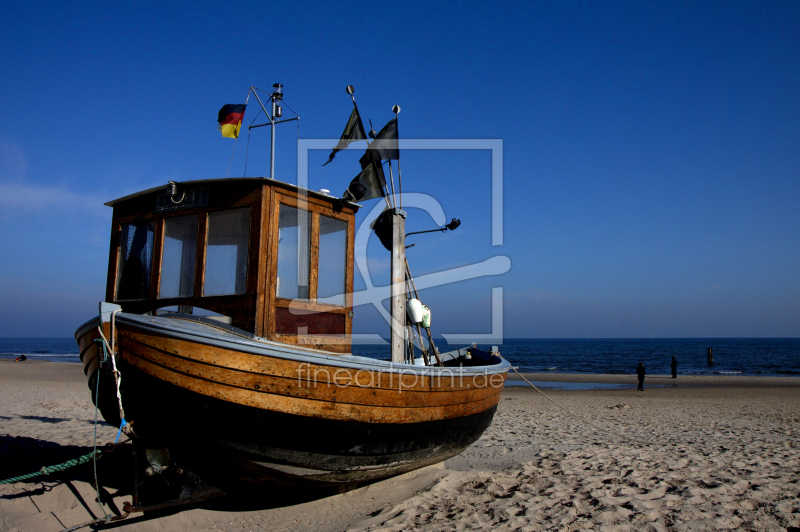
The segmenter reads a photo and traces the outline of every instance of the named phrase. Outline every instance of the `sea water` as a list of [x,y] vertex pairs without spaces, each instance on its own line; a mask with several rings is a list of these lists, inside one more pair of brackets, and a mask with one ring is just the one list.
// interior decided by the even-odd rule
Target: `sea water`
[[[648,374],[669,374],[672,357],[678,359],[678,374],[693,375],[800,376],[800,338],[750,339],[737,338],[733,339],[710,338],[706,339],[510,339],[496,344],[504,357],[523,372],[610,374],[633,374],[639,362],[644,362]],[[23,353],[31,360],[45,360],[57,362],[79,362],[78,348],[73,337],[61,338],[0,338],[0,358],[13,360]],[[389,344],[381,345],[353,345],[353,354],[378,359],[388,359]],[[441,352],[467,346],[463,345],[449,346],[441,339],[437,344]],[[713,349],[714,365],[708,366],[706,354],[709,347]],[[478,345],[485,350],[491,349],[489,345]]]
[[[678,360],[678,374],[691,375],[800,376],[800,338],[756,339],[695,338],[691,339],[507,339],[497,346],[501,355],[523,372],[546,373],[633,374],[638,364],[643,362],[648,374],[670,374],[672,357]],[[386,360],[389,348],[388,344],[381,346],[353,346],[353,354]],[[443,342],[436,344],[441,352],[468,346],[462,345],[449,346]],[[707,350],[712,347],[713,365],[707,363]],[[478,345],[488,351],[492,347]]]
[[78,345],[73,337],[64,338],[0,338],[0,359],[9,359],[13,360],[23,354],[32,360],[45,360],[57,362],[80,362]]

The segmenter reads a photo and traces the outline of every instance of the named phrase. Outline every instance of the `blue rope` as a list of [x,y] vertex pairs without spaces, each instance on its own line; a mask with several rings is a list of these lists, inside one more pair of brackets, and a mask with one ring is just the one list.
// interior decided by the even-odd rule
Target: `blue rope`
[[120,425],[119,430],[114,443],[117,444],[122,433],[123,429],[127,424],[126,420],[123,418]]

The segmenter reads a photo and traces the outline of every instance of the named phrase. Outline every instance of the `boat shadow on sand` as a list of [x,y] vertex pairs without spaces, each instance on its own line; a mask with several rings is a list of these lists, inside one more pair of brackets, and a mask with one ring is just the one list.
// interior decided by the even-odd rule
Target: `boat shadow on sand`
[[[216,465],[210,467],[193,467],[192,471],[202,476],[202,486],[219,488],[225,495],[163,508],[149,510],[135,517],[137,521],[158,518],[195,508],[224,512],[256,511],[296,505],[341,493],[342,487],[305,487],[287,485],[279,482],[248,481],[224,466]],[[95,499],[93,461],[88,462],[68,469],[21,481],[17,486],[24,489],[0,490],[0,508],[7,501],[29,497],[38,508],[65,504],[63,495],[51,495],[52,492],[64,493],[65,486],[91,518],[101,518],[102,514]],[[0,480],[34,473],[46,466],[60,464],[91,453],[93,448],[89,446],[62,445],[50,441],[18,436],[0,436],[0,453],[4,458],[0,463]],[[100,495],[110,515],[122,515],[124,503],[133,500],[135,458],[133,445],[126,443],[103,453],[96,463]],[[155,506],[178,498],[180,488],[169,475],[146,476],[140,465],[139,484],[139,504]],[[125,524],[127,519],[116,523],[109,523],[103,528],[111,528]],[[48,497],[59,501],[47,501]]]

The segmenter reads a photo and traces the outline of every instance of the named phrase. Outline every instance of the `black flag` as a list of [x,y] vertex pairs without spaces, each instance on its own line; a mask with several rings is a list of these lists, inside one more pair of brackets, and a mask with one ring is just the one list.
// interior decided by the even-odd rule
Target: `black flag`
[[367,169],[371,163],[375,166],[377,176],[381,187],[386,187],[386,182],[380,157],[379,157],[377,152],[373,150],[367,149],[362,157],[359,161],[362,169],[363,170]]
[[349,194],[355,201],[365,201],[371,199],[385,196],[384,188],[385,184],[385,178],[380,160],[368,150],[361,160],[362,171],[352,180],[345,194]]
[[366,135],[363,124],[356,106],[354,108],[349,119],[339,142],[330,155],[328,160],[323,166],[328,164],[334,159],[336,152],[343,150],[352,142],[360,140],[366,140]]
[[392,159],[399,160],[398,135],[397,119],[396,118],[389,121],[384,127],[376,136],[374,142],[369,146],[369,150],[375,150],[381,159]]
[[393,209],[385,209],[372,223],[370,227],[378,237],[382,244],[388,251],[392,251],[393,239],[393,222],[392,217]]

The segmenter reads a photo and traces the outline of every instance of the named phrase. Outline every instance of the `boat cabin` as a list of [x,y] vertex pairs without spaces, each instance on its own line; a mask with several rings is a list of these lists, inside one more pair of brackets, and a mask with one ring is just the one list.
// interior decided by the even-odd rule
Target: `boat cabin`
[[105,204],[113,208],[106,300],[120,305],[125,312],[154,315],[180,314],[204,317],[276,342],[307,346],[339,353],[350,353],[352,315],[354,224],[358,206],[327,194],[264,178],[232,178],[172,183],[121,198]]

